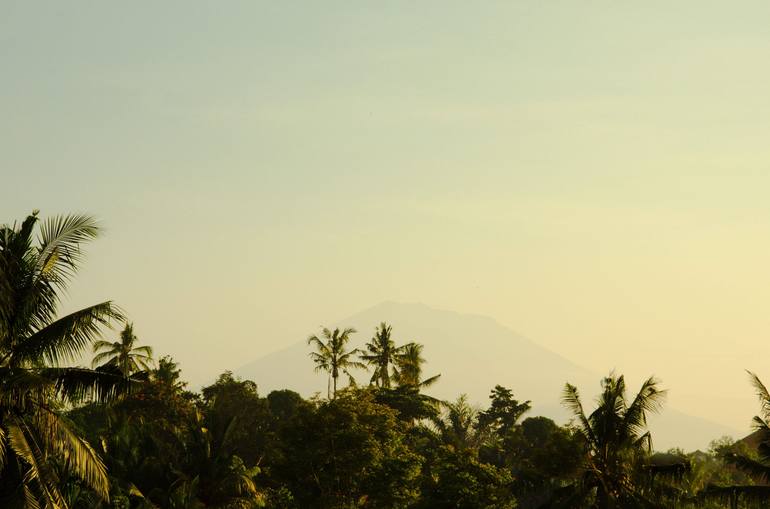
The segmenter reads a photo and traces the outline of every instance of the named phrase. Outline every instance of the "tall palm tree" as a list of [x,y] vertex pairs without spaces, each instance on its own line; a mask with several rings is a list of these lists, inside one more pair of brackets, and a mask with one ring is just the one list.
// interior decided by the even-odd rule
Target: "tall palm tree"
[[359,357],[373,368],[373,374],[370,381],[380,387],[386,388],[390,388],[391,384],[391,366],[394,371],[393,375],[398,377],[398,371],[395,367],[397,357],[403,353],[404,347],[397,347],[391,338],[392,328],[392,327],[383,321],[376,329],[375,334],[367,345],[366,343],[366,352]]
[[585,441],[587,450],[584,480],[574,495],[585,496],[596,490],[596,506],[602,509],[608,508],[644,506],[650,503],[640,493],[633,481],[633,471],[638,461],[650,452],[652,445],[650,432],[646,430],[647,413],[660,411],[665,394],[659,387],[659,383],[653,376],[646,380],[639,391],[630,402],[626,397],[626,387],[624,377],[611,374],[602,381],[602,392],[598,399],[598,407],[589,415],[585,414],[577,388],[569,384],[564,388],[563,401],[575,418],[577,429]]
[[153,349],[149,346],[136,346],[138,339],[133,332],[133,324],[128,323],[121,332],[119,341],[111,342],[104,340],[100,340],[94,343],[93,348],[94,353],[97,353],[92,362],[92,367],[103,366],[117,367],[124,376],[128,377],[140,371],[148,371],[152,368],[153,358]]
[[125,385],[122,377],[81,368],[66,367],[66,362],[78,359],[83,350],[96,339],[103,327],[123,317],[112,301],[103,302],[57,318],[60,296],[76,273],[82,259],[80,245],[98,236],[99,229],[93,218],[85,215],[56,216],[42,223],[35,238],[34,232],[39,221],[36,210],[20,224],[0,226],[0,507],[67,507],[55,465],[57,461],[65,471],[79,478],[105,500],[108,496],[108,481],[103,463],[89,444],[74,432],[66,418],[59,413],[58,408],[90,398],[103,402],[114,396]]
[[394,372],[394,381],[400,386],[405,385],[423,388],[430,386],[437,382],[441,375],[435,375],[422,381],[422,367],[426,360],[422,355],[423,345],[418,343],[413,342],[405,345],[396,353],[394,358],[396,369]]
[[348,351],[346,346],[350,339],[350,335],[357,331],[351,327],[343,330],[336,328],[332,331],[327,328],[322,328],[322,339],[315,335],[310,336],[307,341],[309,345],[314,345],[317,351],[309,353],[316,366],[315,371],[326,371],[329,376],[327,387],[327,396],[330,400],[336,397],[337,387],[337,381],[341,373],[346,374],[353,383],[353,378],[349,370],[353,368],[366,368],[363,364],[355,360],[355,356],[359,351],[356,349]]

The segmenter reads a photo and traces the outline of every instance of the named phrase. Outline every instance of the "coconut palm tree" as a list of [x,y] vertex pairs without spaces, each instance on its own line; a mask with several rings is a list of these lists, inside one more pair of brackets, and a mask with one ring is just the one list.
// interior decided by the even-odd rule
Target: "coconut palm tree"
[[367,345],[366,343],[366,352],[359,357],[374,369],[370,382],[380,387],[386,388],[390,388],[392,375],[390,371],[392,366],[394,371],[393,376],[398,377],[398,371],[395,366],[397,357],[403,353],[404,347],[397,347],[391,338],[392,328],[392,327],[383,321],[376,329],[375,334]]
[[435,375],[422,381],[422,367],[426,360],[422,357],[423,345],[418,343],[413,342],[405,345],[395,355],[394,359],[396,367],[394,371],[394,381],[400,386],[405,385],[423,388],[430,386],[437,382],[441,375]]
[[348,351],[346,346],[350,339],[350,335],[357,331],[351,327],[343,330],[336,328],[332,331],[327,328],[322,328],[322,339],[315,335],[310,336],[307,341],[309,345],[315,345],[316,351],[309,354],[315,364],[315,371],[326,371],[329,376],[327,386],[327,396],[330,400],[336,397],[337,387],[337,381],[341,373],[348,375],[352,385],[355,381],[349,370],[353,368],[360,368],[365,369],[365,365],[355,360],[358,350],[356,349]]
[[770,499],[770,488],[767,484],[770,479],[770,392],[757,375],[752,372],[748,372],[752,384],[760,401],[760,415],[753,417],[753,426],[758,444],[755,457],[732,450],[727,451],[723,456],[726,461],[734,465],[762,483],[758,485],[710,486],[701,494],[708,498],[720,499],[730,501],[732,507],[737,507],[739,501],[765,503]]
[[175,391],[184,391],[187,384],[186,382],[180,380],[181,374],[181,370],[177,362],[175,362],[171,356],[164,356],[159,359],[157,368],[151,372],[151,379]]
[[456,451],[477,451],[487,437],[487,429],[478,426],[479,410],[468,403],[467,395],[463,394],[455,402],[442,402],[444,410],[440,416],[432,419],[433,427],[441,443]]
[[581,498],[595,492],[596,505],[599,509],[644,506],[650,504],[639,492],[632,479],[634,469],[638,461],[650,452],[652,445],[650,432],[646,430],[647,413],[660,411],[665,392],[659,388],[659,382],[653,377],[646,380],[637,394],[630,402],[626,397],[626,387],[624,377],[611,374],[602,381],[602,392],[598,399],[598,406],[590,415],[586,415],[577,388],[569,384],[564,388],[563,403],[573,414],[577,429],[585,441],[587,451],[584,477],[579,486],[575,486],[572,495]]
[[85,215],[66,215],[50,218],[40,225],[37,210],[20,224],[0,226],[0,507],[68,507],[61,490],[56,462],[68,473],[76,476],[103,498],[108,498],[108,481],[103,463],[89,444],[73,431],[68,421],[57,409],[90,398],[99,401],[110,400],[125,384],[122,377],[81,368],[66,367],[66,362],[78,359],[83,350],[96,339],[103,327],[124,317],[110,300],[57,318],[60,297],[77,271],[82,260],[81,245],[97,236],[99,229],[93,218]]
[[97,353],[92,362],[92,367],[117,367],[126,378],[140,371],[148,371],[152,368],[153,360],[153,349],[149,346],[136,346],[138,338],[133,332],[133,324],[128,323],[121,332],[119,341],[111,342],[104,340],[100,340],[94,343],[93,348],[94,353]]

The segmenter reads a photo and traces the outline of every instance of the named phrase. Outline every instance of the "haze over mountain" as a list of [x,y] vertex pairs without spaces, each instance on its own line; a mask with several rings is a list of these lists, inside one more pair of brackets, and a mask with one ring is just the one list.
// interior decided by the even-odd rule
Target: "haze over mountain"
[[488,315],[600,375],[614,367],[636,380],[651,372],[660,375],[675,407],[745,431],[759,408],[744,369],[770,381],[770,272],[770,181],[767,140],[770,135],[770,66],[758,65],[770,56],[769,1],[738,8],[727,2],[628,3],[548,2],[339,2],[259,2],[236,0],[225,9],[216,2],[90,3],[81,10],[59,2],[2,2],[3,64],[0,169],[3,179],[0,222],[13,222],[39,207],[42,215],[84,211],[101,219],[106,234],[92,246],[64,312],[112,299],[129,314],[141,339],[179,362],[192,388],[208,384],[220,373],[301,339],[315,327],[386,299],[428,302],[444,308]]
[[[426,392],[441,399],[454,399],[465,392],[475,404],[486,406],[491,388],[498,384],[511,388],[518,400],[531,400],[533,408],[529,415],[545,415],[563,423],[570,417],[559,401],[566,381],[580,388],[586,410],[590,411],[603,374],[590,372],[487,317],[435,309],[425,305],[384,302],[330,326],[353,327],[359,331],[352,337],[351,348],[362,347],[372,336],[375,326],[384,321],[393,326],[393,338],[398,345],[415,340],[425,346],[424,354],[427,360],[423,376],[441,373],[441,379]],[[288,388],[307,396],[326,390],[326,373],[315,373],[308,354],[311,350],[304,340],[289,347],[267,355],[243,366],[236,374],[256,381],[262,393],[281,388]],[[676,446],[689,450],[707,447],[709,441],[724,435],[741,436],[740,432],[719,424],[666,407],[661,414],[651,419],[654,445],[660,451]],[[629,392],[637,390],[641,380],[628,380]],[[356,378],[359,383],[368,383],[368,376],[361,371]]]

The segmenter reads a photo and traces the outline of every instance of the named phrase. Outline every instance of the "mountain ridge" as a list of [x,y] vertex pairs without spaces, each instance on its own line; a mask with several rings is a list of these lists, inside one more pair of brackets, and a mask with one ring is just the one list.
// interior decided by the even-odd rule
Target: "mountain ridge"
[[[423,372],[425,377],[440,373],[441,379],[426,392],[441,399],[452,400],[464,392],[475,405],[486,406],[490,390],[498,383],[511,389],[518,400],[532,400],[531,415],[544,415],[564,424],[570,417],[560,401],[564,384],[568,382],[580,388],[588,412],[592,407],[593,396],[599,392],[602,376],[572,362],[568,359],[509,328],[489,316],[438,309],[422,303],[404,303],[385,301],[334,323],[331,327],[355,327],[358,333],[352,336],[350,348],[362,347],[382,320],[393,326],[393,340],[398,344],[414,341],[424,344],[426,361]],[[306,396],[326,392],[326,375],[314,372],[308,355],[310,350],[305,341],[299,341],[283,349],[270,353],[242,366],[235,374],[255,381],[262,391],[287,388]],[[656,448],[681,447],[690,450],[705,448],[709,441],[724,435],[739,436],[737,431],[700,417],[688,415],[665,406],[663,412],[650,418]],[[358,383],[368,382],[368,377]]]

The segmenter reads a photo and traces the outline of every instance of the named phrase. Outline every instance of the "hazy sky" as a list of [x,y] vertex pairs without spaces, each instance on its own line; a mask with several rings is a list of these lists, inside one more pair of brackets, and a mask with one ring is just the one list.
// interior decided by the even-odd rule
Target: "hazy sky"
[[753,369],[770,382],[770,135],[770,2],[643,2],[357,2],[0,2],[0,222],[10,222],[39,207],[43,215],[82,210],[99,216],[108,231],[90,247],[87,265],[72,290],[69,308],[111,297],[129,312],[140,338],[180,360],[188,378],[198,384],[382,300],[418,301],[442,308],[488,315],[594,371],[605,372],[614,367],[636,379],[655,373],[671,388],[670,405],[741,428],[758,409],[743,369]]

